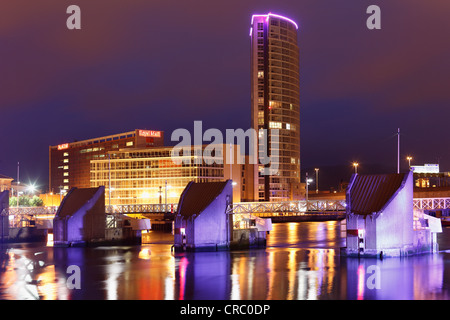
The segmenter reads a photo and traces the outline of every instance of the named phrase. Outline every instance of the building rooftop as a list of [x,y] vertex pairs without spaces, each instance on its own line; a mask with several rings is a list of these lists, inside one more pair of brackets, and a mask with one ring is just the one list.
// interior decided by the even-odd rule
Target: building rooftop
[[13,178],[0,174],[0,179],[15,180]]
[[381,211],[384,207],[402,186],[407,174],[402,173],[400,174],[389,174],[363,175],[357,174],[353,176],[348,193],[350,205],[350,211],[355,214],[363,215],[367,215]]

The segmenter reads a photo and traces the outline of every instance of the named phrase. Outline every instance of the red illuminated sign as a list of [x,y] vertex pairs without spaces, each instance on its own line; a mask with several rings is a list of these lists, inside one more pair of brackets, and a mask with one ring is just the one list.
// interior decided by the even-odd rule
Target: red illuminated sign
[[69,144],[67,143],[59,145],[57,147],[58,150],[63,150],[68,148],[69,146]]
[[143,130],[139,130],[139,136],[146,137],[161,137],[161,132],[159,131]]

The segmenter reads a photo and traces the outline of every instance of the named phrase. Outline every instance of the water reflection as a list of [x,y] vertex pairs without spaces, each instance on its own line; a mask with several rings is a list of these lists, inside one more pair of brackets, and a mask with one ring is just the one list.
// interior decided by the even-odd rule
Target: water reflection
[[[450,248],[450,229],[445,229],[439,239],[441,253],[433,255],[423,255],[400,259],[358,259],[341,257],[339,248],[345,245],[345,240],[340,235],[340,224],[335,222],[275,224],[268,237],[267,248],[247,251],[182,253],[178,255],[170,251],[172,237],[166,234],[167,240],[140,246],[86,248],[54,248],[39,244],[23,244],[3,245],[0,249],[0,299],[112,299],[142,299],[167,300],[188,299],[243,300],[370,299],[448,299],[450,279],[450,252],[444,251]],[[71,265],[79,265],[81,290],[69,289],[66,284],[68,276],[67,269]]]

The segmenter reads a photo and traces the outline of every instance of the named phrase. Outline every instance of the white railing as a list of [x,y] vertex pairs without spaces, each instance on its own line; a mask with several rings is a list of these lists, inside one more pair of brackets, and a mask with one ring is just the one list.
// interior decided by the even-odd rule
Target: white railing
[[105,207],[105,212],[108,214],[120,213],[121,214],[145,213],[172,213],[176,212],[178,204],[138,204],[136,205],[114,205]]
[[414,208],[428,210],[437,210],[450,209],[450,198],[415,198],[413,201]]
[[[235,203],[228,206],[227,213],[245,214],[243,213],[259,214],[282,213],[303,213],[308,212],[312,213],[327,212],[341,212],[346,210],[346,200],[302,200],[300,201],[270,202],[247,202]],[[151,214],[176,213],[178,204],[146,204],[105,206],[105,210],[106,214],[134,214],[138,213]],[[50,207],[12,207],[3,210],[0,214],[2,215],[47,217],[46,216],[55,215],[58,209],[57,205]],[[414,208],[428,210],[437,210],[450,209],[450,198],[415,198],[413,201]]]
[[311,200],[305,201],[269,202],[249,202],[235,203],[228,206],[227,212],[238,214],[249,213],[253,214],[276,213],[294,213],[317,212],[330,212],[345,211],[346,205],[345,200]]
[[58,206],[49,206],[47,207],[43,206],[41,207],[9,207],[8,209],[4,209],[2,213],[2,214],[13,215],[31,215],[35,216],[40,215],[55,215],[58,209]]

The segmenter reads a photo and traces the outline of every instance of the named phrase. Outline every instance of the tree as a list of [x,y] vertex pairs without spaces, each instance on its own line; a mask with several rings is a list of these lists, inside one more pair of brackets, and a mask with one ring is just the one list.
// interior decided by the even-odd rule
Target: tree
[[44,203],[42,199],[35,195],[36,196],[32,196],[34,197],[30,199],[29,204],[31,206],[35,206],[39,207],[44,205]]
[[16,207],[17,205],[17,197],[10,197],[9,202],[9,206],[12,207]]
[[30,206],[30,198],[27,196],[20,196],[19,199],[19,206],[22,206],[26,207]]

